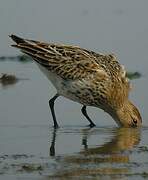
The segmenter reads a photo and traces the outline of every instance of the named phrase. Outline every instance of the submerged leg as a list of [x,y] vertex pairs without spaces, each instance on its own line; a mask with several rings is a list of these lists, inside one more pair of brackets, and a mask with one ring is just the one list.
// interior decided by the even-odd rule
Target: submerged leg
[[59,127],[57,122],[56,119],[54,108],[54,102],[57,98],[59,96],[57,93],[54,97],[49,100],[49,104],[51,111],[54,123],[54,128],[58,128]]
[[84,105],[81,110],[83,115],[85,116],[90,123],[89,127],[90,125],[90,127],[94,127],[95,125],[91,119],[89,117],[86,110],[86,106]]

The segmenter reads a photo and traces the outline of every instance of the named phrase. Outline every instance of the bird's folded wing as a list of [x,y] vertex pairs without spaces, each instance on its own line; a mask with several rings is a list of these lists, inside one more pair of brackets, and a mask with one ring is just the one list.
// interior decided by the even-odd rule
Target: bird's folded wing
[[15,45],[11,45],[18,48],[22,50],[21,51],[30,56],[38,63],[44,67],[48,70],[53,72],[57,74],[61,77],[65,79],[79,79],[84,78],[90,75],[96,74],[97,72],[98,76],[103,77],[103,78],[108,76],[107,74],[96,61],[96,57],[92,55],[89,51],[85,51],[85,49],[82,49],[77,46],[72,46],[60,44],[50,44],[37,41],[23,39],[13,35],[11,35],[11,37],[16,43]]

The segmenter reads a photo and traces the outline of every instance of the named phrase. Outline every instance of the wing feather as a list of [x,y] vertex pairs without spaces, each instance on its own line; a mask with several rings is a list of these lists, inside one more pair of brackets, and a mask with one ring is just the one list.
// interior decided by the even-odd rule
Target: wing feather
[[63,78],[66,79],[76,79],[83,78],[85,77],[96,73],[101,76],[108,76],[107,74],[101,66],[97,62],[96,57],[84,49],[82,49],[77,46],[71,46],[60,44],[53,44],[43,43],[38,41],[30,40],[23,39],[13,35],[11,35],[11,37],[16,43],[15,45],[11,45],[13,46],[20,49],[22,52],[32,57],[35,61],[43,66],[47,69],[57,74]]

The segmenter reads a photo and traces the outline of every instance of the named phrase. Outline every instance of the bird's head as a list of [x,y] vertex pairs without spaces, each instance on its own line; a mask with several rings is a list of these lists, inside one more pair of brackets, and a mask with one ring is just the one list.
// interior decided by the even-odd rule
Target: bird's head
[[123,106],[116,111],[114,118],[119,125],[123,127],[140,127],[142,123],[142,119],[139,111],[136,106],[135,106],[129,101],[127,101]]

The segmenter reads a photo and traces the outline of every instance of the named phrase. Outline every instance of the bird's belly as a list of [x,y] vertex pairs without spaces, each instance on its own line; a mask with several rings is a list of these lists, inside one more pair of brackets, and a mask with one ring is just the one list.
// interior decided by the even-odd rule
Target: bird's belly
[[63,83],[66,81],[63,79],[55,73],[54,73],[50,71],[49,71],[45,68],[39,64],[37,62],[37,64],[39,68],[51,82],[57,90],[60,95],[61,95],[61,92],[63,95],[63,91],[62,93],[63,89],[65,91],[63,88]]
[[38,64],[37,64],[42,72],[45,74],[48,79],[49,79],[56,89],[59,95],[63,96],[69,99],[80,103],[86,105],[90,105],[90,106],[94,104],[94,99],[92,91],[87,82],[88,81],[82,80],[66,80],[57,75],[58,74],[53,73],[42,66]]
[[66,81],[62,82],[61,90],[60,90],[59,94],[60,94],[65,97],[69,99],[80,103],[87,106],[93,106],[94,104],[94,98],[92,92],[93,91],[90,91],[88,87],[84,86],[86,85],[82,83],[84,82],[81,82],[81,80],[77,80],[73,81],[71,80]]

